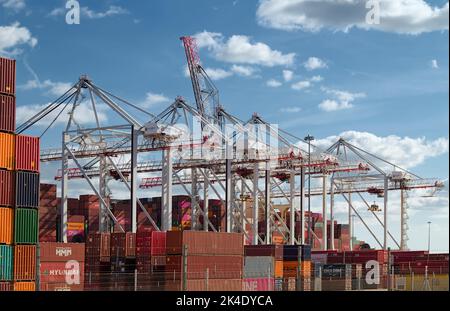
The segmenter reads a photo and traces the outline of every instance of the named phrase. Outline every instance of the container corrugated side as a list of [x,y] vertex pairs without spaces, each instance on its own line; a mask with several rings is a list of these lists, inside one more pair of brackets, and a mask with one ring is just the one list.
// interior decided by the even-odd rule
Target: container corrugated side
[[0,282],[0,292],[4,292],[11,291],[12,289],[11,282]]
[[14,213],[14,209],[5,207],[0,207],[0,244],[8,244],[8,245],[12,244],[13,240],[13,225]]
[[15,135],[15,156],[16,154],[15,163],[15,169],[18,170],[35,172],[39,172],[40,166],[40,140],[38,137],[34,137],[22,135]]
[[15,130],[16,121],[15,118],[16,110],[15,97],[6,95],[0,94],[0,131],[5,132],[13,133]]
[[14,239],[16,244],[36,244],[38,241],[38,224],[39,226],[38,217],[38,211],[34,209],[19,208],[15,210],[15,214]]
[[8,245],[0,245],[0,281],[11,281],[13,278],[13,247]]
[[16,207],[33,208],[38,208],[39,204],[39,185],[40,177],[38,173],[35,173],[18,171],[17,170],[15,178],[16,188],[15,194],[16,200]]
[[0,93],[11,95],[15,96],[16,86],[16,61],[11,59],[0,57]]
[[244,278],[253,278],[270,277],[274,277],[275,271],[275,258],[268,256],[253,256],[249,257],[245,257],[244,262],[244,275],[243,273]]
[[79,262],[85,262],[85,243],[40,243],[40,262],[64,262],[72,260],[75,260]]
[[12,134],[4,133],[0,132],[0,169],[14,170],[14,163],[15,159],[14,155],[15,151],[14,142],[14,135]]
[[14,281],[34,281],[36,277],[36,246],[32,245],[16,245],[14,248]]
[[14,193],[15,187],[14,176],[14,172],[10,171],[2,170],[0,170],[0,206],[9,207],[14,207],[14,200],[15,202]]
[[36,283],[34,282],[15,282],[14,285],[14,291],[36,291]]

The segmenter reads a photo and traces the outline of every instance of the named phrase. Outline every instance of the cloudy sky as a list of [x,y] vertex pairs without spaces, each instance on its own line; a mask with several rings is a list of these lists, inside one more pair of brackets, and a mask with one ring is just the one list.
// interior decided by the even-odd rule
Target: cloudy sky
[[[341,1],[267,0],[126,1],[122,0],[88,1],[81,0],[81,25],[69,25],[65,23],[66,1],[0,0],[0,55],[17,58],[18,110],[18,123],[33,115],[41,107],[60,95],[83,74],[88,74],[96,84],[155,113],[160,111],[179,94],[192,103],[193,97],[189,80],[185,74],[185,58],[179,39],[180,35],[196,35],[202,62],[219,89],[221,101],[228,111],[246,120],[256,111],[267,120],[301,137],[309,133],[325,144],[341,137],[425,177],[448,178],[448,159],[449,106],[448,39],[449,5],[445,0],[381,1],[379,25],[366,23],[366,0]],[[413,248],[426,248],[426,221],[432,221],[433,250],[448,250],[448,191],[435,198],[418,197],[411,199],[410,244]],[[60,134],[49,132],[43,141],[44,147],[50,147]],[[357,225],[355,234],[370,241],[361,225]],[[110,119],[109,111],[100,111],[102,121]],[[395,210],[393,206],[393,226],[399,227]],[[94,119],[86,117],[83,122],[88,125]],[[397,199],[394,194],[391,205],[398,205]],[[43,130],[38,127],[31,132],[36,134]],[[85,107],[86,116],[90,108]]]

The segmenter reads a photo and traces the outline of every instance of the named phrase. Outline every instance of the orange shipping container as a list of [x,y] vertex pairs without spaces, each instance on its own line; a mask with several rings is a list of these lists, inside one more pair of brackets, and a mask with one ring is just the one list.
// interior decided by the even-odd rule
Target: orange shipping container
[[285,278],[294,277],[294,279],[297,275],[297,271],[298,263],[297,261],[284,261],[283,264],[283,277]]
[[283,276],[283,261],[275,261],[275,278],[282,278]]
[[12,244],[13,238],[13,220],[14,210],[11,208],[2,208],[4,207],[0,208],[0,244],[8,244],[8,245]]
[[14,154],[15,150],[14,145],[14,135],[0,132],[0,168],[6,169],[9,170],[13,170],[14,168]]
[[35,282],[15,282],[14,285],[14,291],[36,291],[36,287]]
[[35,280],[36,276],[36,245],[17,245],[13,248],[15,249],[14,254],[14,281],[30,281]]
[[40,154],[40,141],[38,137],[34,137],[21,135],[16,135],[15,140],[15,150],[16,158],[15,169],[18,170],[37,172],[39,172]]

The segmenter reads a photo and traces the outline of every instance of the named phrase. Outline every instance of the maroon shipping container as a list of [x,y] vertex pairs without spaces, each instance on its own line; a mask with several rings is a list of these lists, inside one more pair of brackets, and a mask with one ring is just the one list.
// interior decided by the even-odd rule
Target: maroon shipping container
[[0,292],[12,291],[13,289],[11,285],[13,285],[9,282],[0,282]]
[[69,285],[73,283],[76,285],[82,285],[84,282],[84,262],[51,262],[41,262],[40,267],[40,282],[45,283],[49,285]]
[[[208,272],[210,279],[234,279],[241,278],[243,273],[243,256],[209,256],[206,255],[202,256],[187,256],[187,279],[205,279]],[[182,276],[183,268],[183,257],[176,255],[175,256],[166,256],[166,263],[165,272],[168,279],[178,278]]]
[[10,207],[14,207],[14,198],[15,198],[14,194],[15,186],[14,177],[14,173],[10,171],[0,170],[0,206]]
[[111,257],[118,258],[132,258],[136,257],[136,234],[128,232],[126,233],[111,233],[111,244],[110,242],[111,249],[110,254],[111,252]]
[[46,283],[40,282],[40,291],[45,291],[49,292],[58,291],[84,291],[84,283],[83,283],[76,285],[69,285],[63,282],[61,283]]
[[168,231],[166,239],[166,247],[168,255],[181,255],[184,247],[187,246],[188,255],[233,255],[244,256],[244,238],[243,234],[237,233],[208,232],[198,231]]
[[88,235],[86,243],[86,261],[91,261],[110,262],[110,243],[111,235],[108,233],[93,233]]
[[[228,279],[209,279],[208,281],[204,280],[187,280],[186,289],[188,291],[220,291],[233,292],[242,291],[242,279],[236,279],[232,280]],[[173,281],[166,281],[165,286],[165,291],[183,291],[182,281],[178,280]]]
[[276,261],[277,260],[283,260],[283,245],[246,245],[244,248],[244,255],[252,257],[257,256],[267,256],[274,257]]
[[81,262],[85,261],[85,243],[40,243],[40,262],[65,262],[71,260],[75,260]]
[[0,58],[0,93],[1,93],[15,96],[16,66],[16,61],[14,60],[8,59],[1,57]]
[[12,133],[15,131],[16,121],[16,116],[15,118],[16,110],[15,97],[6,95],[0,94],[0,131]]
[[20,135],[16,135],[15,144],[16,163],[15,166],[16,170],[26,171],[39,172],[40,168],[40,141],[39,137],[35,137]]

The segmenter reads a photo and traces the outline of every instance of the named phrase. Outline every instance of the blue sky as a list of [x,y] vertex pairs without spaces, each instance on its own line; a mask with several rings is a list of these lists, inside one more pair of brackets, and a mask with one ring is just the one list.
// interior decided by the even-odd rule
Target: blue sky
[[[254,0],[220,1],[206,0],[184,1],[79,1],[84,8],[80,25],[65,24],[65,1],[0,0],[0,54],[17,58],[18,112],[30,111],[55,99],[57,93],[69,83],[74,83],[81,74],[88,74],[98,85],[157,113],[179,94],[193,102],[191,85],[184,73],[185,59],[179,36],[199,34],[214,41],[200,45],[200,55],[204,66],[211,70],[225,109],[243,119],[248,119],[254,111],[300,137],[310,133],[323,140],[347,132],[344,136],[350,140],[364,142],[364,147],[413,170],[423,177],[448,178],[449,83],[448,60],[448,1],[414,0],[411,7],[394,8],[384,2],[382,8],[394,14],[386,18],[382,9],[380,26],[369,27],[361,22],[363,11],[358,7],[349,7],[337,14],[338,6],[324,6],[318,14],[301,0],[259,1]],[[430,203],[430,211],[420,211],[417,224],[437,213],[444,217],[436,218],[436,235],[442,237],[436,249],[448,249],[448,192],[439,200]],[[248,53],[233,51],[231,41],[241,35],[239,43],[250,46]],[[49,144],[57,134],[51,133],[43,145]],[[412,233],[419,238],[421,231],[412,229]],[[5,36],[7,29],[17,40]],[[283,5],[294,5],[289,9],[283,9]],[[416,248],[425,246],[417,242]]]

